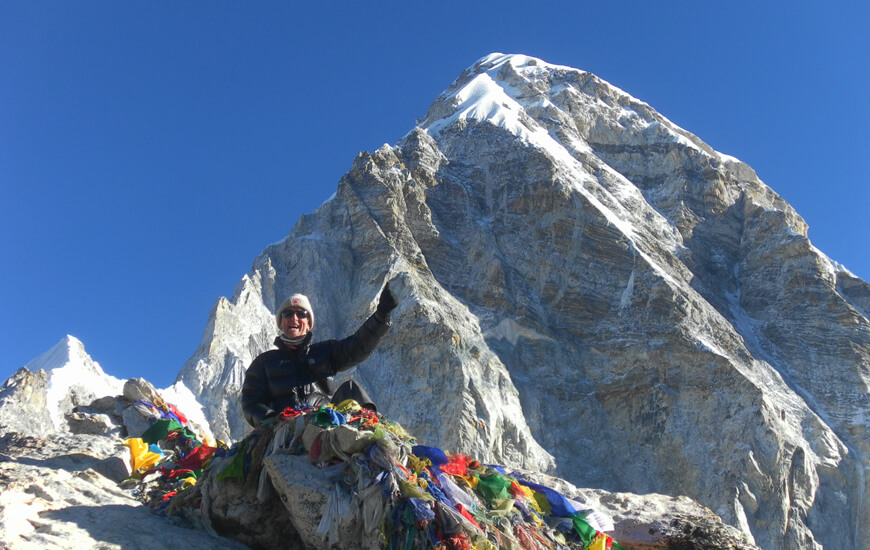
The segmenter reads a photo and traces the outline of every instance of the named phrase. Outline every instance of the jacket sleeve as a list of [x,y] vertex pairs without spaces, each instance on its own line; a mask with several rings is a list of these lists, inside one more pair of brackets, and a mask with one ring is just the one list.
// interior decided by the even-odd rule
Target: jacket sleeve
[[334,373],[346,370],[362,362],[374,351],[382,336],[387,333],[391,325],[389,321],[385,322],[380,320],[373,313],[354,334],[342,340],[335,342],[330,357],[330,365]]
[[246,372],[241,394],[241,402],[243,413],[248,423],[257,429],[265,419],[278,414],[267,405],[268,401],[267,381],[265,377],[264,361],[256,357]]

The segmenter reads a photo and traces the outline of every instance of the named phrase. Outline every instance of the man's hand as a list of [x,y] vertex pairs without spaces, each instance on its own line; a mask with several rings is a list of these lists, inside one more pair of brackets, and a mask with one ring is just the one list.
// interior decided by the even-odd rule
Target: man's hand
[[398,301],[394,293],[389,289],[389,282],[387,282],[380,296],[375,314],[380,321],[387,322],[390,317],[390,312],[398,306]]

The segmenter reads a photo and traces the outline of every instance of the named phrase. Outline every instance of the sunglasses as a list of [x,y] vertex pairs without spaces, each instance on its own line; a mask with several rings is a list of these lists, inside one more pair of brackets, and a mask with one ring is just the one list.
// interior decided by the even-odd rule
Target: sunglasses
[[281,318],[289,318],[295,315],[297,318],[304,319],[309,318],[310,315],[308,311],[304,310],[291,310],[287,309],[289,310],[284,310],[281,314]]

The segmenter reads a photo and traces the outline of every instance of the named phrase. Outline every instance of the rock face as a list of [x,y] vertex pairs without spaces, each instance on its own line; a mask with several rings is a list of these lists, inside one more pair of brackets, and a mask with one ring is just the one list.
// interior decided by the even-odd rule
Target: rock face
[[869,286],[811,246],[803,219],[744,163],[716,151],[645,104],[588,73],[526,57],[493,54],[466,70],[432,105],[425,119],[396,145],[358,156],[331,199],[299,221],[284,241],[264,249],[230,299],[216,303],[200,347],[178,376],[203,402],[217,437],[240,439],[247,430],[237,403],[245,368],[256,355],[272,346],[275,306],[294,291],[309,295],[317,318],[316,338],[344,337],[363,322],[385,280],[400,297],[393,328],[373,355],[352,373],[390,416],[427,441],[499,463],[552,473],[579,486],[619,491],[689,495],[767,549],[857,548],[870,537],[867,478],[870,359]]

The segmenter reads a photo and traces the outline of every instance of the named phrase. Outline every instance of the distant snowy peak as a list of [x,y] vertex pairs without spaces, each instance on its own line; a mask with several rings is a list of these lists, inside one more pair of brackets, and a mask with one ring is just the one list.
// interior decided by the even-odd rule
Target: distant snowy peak
[[67,335],[54,346],[45,352],[33,359],[24,366],[33,373],[39,370],[43,370],[50,372],[67,366],[72,363],[82,363],[85,357],[92,362],[86,351],[82,342],[73,336]]
[[85,384],[93,382],[92,378],[96,378],[101,385],[109,385],[113,387],[119,387],[123,386],[123,381],[106,374],[97,362],[93,360],[87,352],[83,343],[73,336],[67,335],[53,347],[26,364],[25,368],[33,372],[44,370],[54,378],[64,379],[79,375],[85,377],[79,379],[79,383]]
[[86,402],[89,398],[122,394],[124,382],[105,373],[97,362],[93,360],[86,351],[83,343],[73,336],[67,335],[57,345],[28,363],[25,368],[31,372],[46,371],[48,375],[46,402],[56,430],[63,426],[63,412],[67,407],[64,402],[70,400],[72,395],[78,403]]
[[[0,432],[9,431],[41,437],[69,432],[67,416],[78,407],[89,406],[97,399],[125,395],[125,385],[128,381],[118,379],[105,373],[99,364],[90,357],[83,343],[76,338],[68,335],[50,349],[29,362],[17,372],[0,387]],[[191,421],[195,423],[203,435],[212,438],[210,425],[197,398],[185,384],[179,381],[168,388],[156,391],[165,401],[174,405]]]

